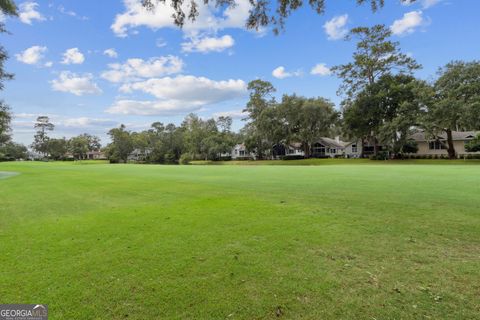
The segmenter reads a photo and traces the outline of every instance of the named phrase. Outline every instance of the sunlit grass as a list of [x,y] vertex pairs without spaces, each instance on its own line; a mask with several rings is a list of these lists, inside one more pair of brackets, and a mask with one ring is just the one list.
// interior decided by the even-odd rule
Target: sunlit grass
[[48,303],[51,319],[271,319],[475,319],[479,314],[480,244],[480,167],[472,165],[423,164],[402,165],[355,161],[349,165],[309,166],[174,166],[55,163],[0,163],[0,171],[20,172],[16,176],[0,180],[0,303]]

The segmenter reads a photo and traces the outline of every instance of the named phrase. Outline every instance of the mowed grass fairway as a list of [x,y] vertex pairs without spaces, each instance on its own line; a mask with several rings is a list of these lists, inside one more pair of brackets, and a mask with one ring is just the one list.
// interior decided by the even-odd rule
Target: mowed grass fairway
[[53,163],[0,163],[0,170],[21,173],[0,180],[0,303],[48,303],[51,319],[423,319],[479,319],[480,312],[480,165],[438,165],[356,164],[352,165],[304,166],[174,166]]

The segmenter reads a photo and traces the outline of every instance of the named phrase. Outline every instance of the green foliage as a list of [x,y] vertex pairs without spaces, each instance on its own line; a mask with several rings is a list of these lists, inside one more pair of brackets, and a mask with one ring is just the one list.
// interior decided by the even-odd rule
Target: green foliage
[[[295,11],[301,8],[305,4],[301,1],[296,1],[282,0],[274,1],[265,0],[252,2],[253,7],[249,12],[245,28],[257,30],[263,29],[269,26],[273,26],[273,32],[277,34],[284,29],[286,20]],[[188,5],[186,5],[187,1],[183,0],[173,0],[171,4],[174,10],[172,17],[174,24],[182,28],[187,21],[194,24],[201,11],[198,7],[209,4],[215,7],[219,7],[227,9],[232,9],[238,5],[237,0],[202,0],[204,1],[192,0],[188,1]],[[372,11],[375,12],[380,8],[384,6],[385,0],[354,0],[356,4],[361,5],[368,3]],[[324,13],[326,5],[324,0],[310,0],[309,3],[311,9],[319,15]],[[160,2],[165,4],[165,0],[142,0],[143,5],[150,10],[155,10],[156,5]],[[410,3],[417,1],[415,0],[400,0],[401,2]]]
[[0,10],[4,15],[11,16],[16,16],[17,14],[17,8],[13,0],[0,0]]
[[469,152],[480,152],[480,134],[478,134],[475,138],[470,141],[465,147],[466,151]]
[[11,161],[23,159],[27,159],[28,155],[27,153],[28,151],[26,147],[24,145],[11,142],[8,142],[0,146],[0,161]]
[[328,135],[338,119],[338,114],[334,108],[334,104],[328,100],[323,98],[309,98],[299,97],[295,95],[284,95],[281,102],[277,103],[272,95],[276,89],[268,82],[260,80],[256,80],[249,83],[248,87],[250,90],[250,98],[244,111],[248,114],[248,123],[244,129],[243,133],[246,137],[245,144],[248,150],[255,152],[257,158],[262,159],[267,156],[271,156],[273,146],[293,141],[302,142],[306,150],[306,156],[308,157],[311,144],[318,138],[322,136]]
[[68,142],[68,149],[76,160],[83,160],[87,158],[87,153],[91,151],[99,151],[101,147],[100,138],[86,133],[71,138]]
[[402,147],[401,149],[401,153],[404,154],[413,153],[417,153],[418,151],[418,145],[416,141],[408,139]]
[[2,101],[0,101],[0,147],[5,143],[9,141],[10,139],[10,124],[12,116],[10,110],[9,106],[7,105]]
[[410,74],[415,70],[422,67],[412,58],[400,51],[399,43],[389,40],[392,35],[391,30],[384,25],[376,25],[370,28],[366,27],[360,27],[352,29],[347,39],[355,38],[358,39],[356,50],[353,55],[353,62],[333,67],[332,71],[344,81],[339,90],[339,93],[345,93],[349,99],[354,98],[357,93],[365,89],[366,86],[374,84],[379,78],[390,73],[394,72]]
[[459,128],[463,130],[476,130],[480,129],[480,61],[467,62],[459,61],[454,61],[439,70],[439,77],[432,88],[424,91],[424,98],[427,111],[423,119],[423,124],[426,129],[434,135],[444,131],[447,135],[448,152],[450,158],[456,158],[456,151],[454,147],[451,133]]
[[376,154],[377,155],[372,155],[368,158],[371,160],[382,160],[380,161],[388,160],[389,158],[389,153],[385,151],[381,151]]
[[[8,58],[8,54],[3,46],[0,46],[0,90],[3,90],[4,86],[4,81],[13,79],[13,74],[6,72],[4,68],[5,63]],[[0,0],[0,13],[4,16],[17,16],[17,8],[15,4],[12,0]],[[1,19],[0,24],[0,33],[4,33],[7,32],[5,28],[4,19]]]
[[305,157],[301,155],[286,155],[282,157],[282,160],[297,160],[304,159]]
[[419,101],[417,92],[418,88],[427,85],[411,76],[405,75],[392,75],[386,74],[380,78],[373,84],[367,85],[365,89],[358,94],[353,102],[348,108],[344,109],[344,119],[349,131],[353,133],[357,137],[365,137],[370,140],[389,148],[396,155],[407,152],[402,149],[406,145],[413,128],[418,125],[421,112],[421,104]]
[[50,120],[48,116],[39,116],[34,125],[35,130],[36,128],[36,133],[34,137],[34,141],[31,146],[34,150],[46,156],[50,155],[49,154],[49,147],[48,142],[50,138],[48,136],[46,132],[54,130],[54,124],[50,123]]
[[292,142],[296,141],[301,142],[304,148],[306,158],[310,157],[310,153],[311,147],[315,140],[323,136],[328,136],[338,119],[339,115],[336,111],[334,104],[327,99],[323,98],[307,98],[292,96],[284,96],[280,108],[281,112],[284,112],[285,123],[284,124],[288,131],[288,136],[284,137],[286,141]]
[[66,154],[68,151],[68,141],[64,138],[60,139],[50,139],[46,142],[47,146],[47,152],[53,160],[63,160],[66,158]]
[[126,163],[130,154],[134,149],[133,141],[130,132],[126,130],[126,128],[123,124],[118,128],[111,129],[108,133],[112,141],[106,148],[107,156],[113,163],[122,162]]
[[183,153],[185,154],[182,154],[179,160],[179,164],[184,165],[188,165],[193,159],[192,155],[188,153]]

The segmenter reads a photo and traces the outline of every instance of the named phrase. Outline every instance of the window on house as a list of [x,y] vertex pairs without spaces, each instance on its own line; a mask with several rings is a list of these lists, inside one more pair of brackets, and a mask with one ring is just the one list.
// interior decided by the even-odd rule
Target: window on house
[[444,145],[439,141],[437,140],[438,141],[433,141],[429,142],[429,149],[432,150],[442,150],[446,149]]
[[322,155],[325,154],[326,150],[325,146],[322,145],[317,143],[318,144],[314,144],[312,149],[312,153],[314,154],[318,154]]
[[240,156],[245,156],[245,151],[244,150],[240,150]]
[[336,154],[336,152],[337,150],[332,148],[331,151],[332,154]]
[[357,145],[356,144],[352,144],[351,149],[352,147],[352,153],[357,153]]

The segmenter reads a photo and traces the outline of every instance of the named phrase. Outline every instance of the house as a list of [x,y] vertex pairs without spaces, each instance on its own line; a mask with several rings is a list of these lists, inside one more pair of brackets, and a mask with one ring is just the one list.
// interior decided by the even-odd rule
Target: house
[[305,154],[301,143],[295,142],[297,143],[291,143],[290,145],[286,146],[284,146],[284,153],[281,155],[290,156],[304,156]]
[[[413,134],[412,134],[411,138],[417,143],[418,149],[416,155],[429,156],[444,156],[448,155],[447,148],[447,137],[446,133],[442,133],[434,137],[424,131],[419,131]],[[480,152],[468,152],[465,150],[465,146],[480,133],[475,131],[453,131],[452,134],[453,142],[456,153],[460,157],[471,154],[480,154]]]
[[[364,155],[362,156],[367,157],[374,154],[375,152],[375,147],[373,142],[367,140],[366,139],[362,145],[362,139],[361,141],[360,139],[355,141],[346,143],[345,145],[344,154],[346,158],[360,158],[362,155],[362,150]],[[384,150],[383,146],[377,144],[377,152],[380,152]]]
[[152,151],[151,149],[146,149],[142,150],[137,148],[138,149],[134,149],[129,155],[127,159],[129,161],[145,161]]
[[241,143],[243,144],[238,144],[233,147],[230,155],[232,160],[251,159],[255,159],[255,154],[247,151],[245,144]]
[[333,158],[336,157],[343,156],[345,151],[345,147],[347,143],[340,140],[340,136],[333,139],[326,137],[321,137],[312,145],[311,152],[312,157],[322,158],[327,157]]
[[99,151],[90,151],[86,153],[86,159],[91,160],[106,160],[107,158],[105,154],[103,152]]
[[[311,156],[318,158],[325,158],[329,157],[331,158],[340,156],[344,156],[345,147],[347,143],[340,140],[340,136],[333,139],[326,137],[321,137],[316,140],[311,147]],[[305,156],[305,152],[301,143],[292,143],[285,147],[285,156]]]

